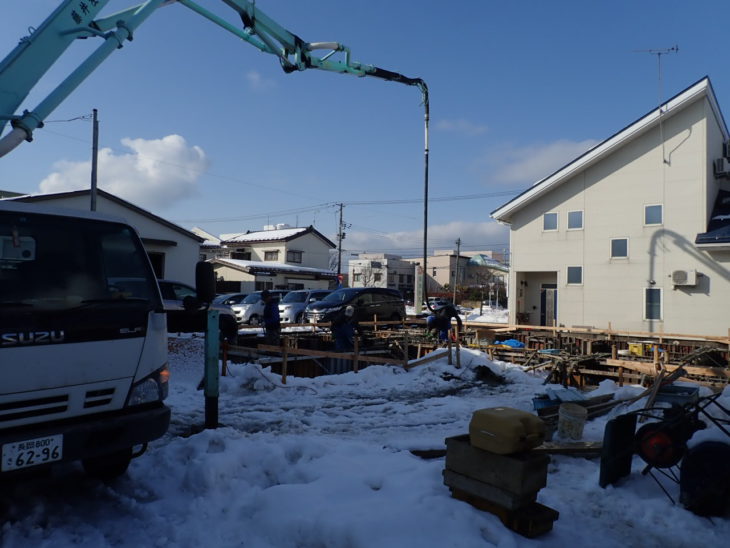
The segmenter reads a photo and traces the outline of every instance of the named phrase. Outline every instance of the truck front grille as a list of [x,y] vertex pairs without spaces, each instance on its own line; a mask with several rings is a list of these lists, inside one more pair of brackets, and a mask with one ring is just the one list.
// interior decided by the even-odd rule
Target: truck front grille
[[84,403],[84,408],[91,408],[110,404],[115,391],[114,388],[108,388],[106,389],[94,390],[86,392]]
[[57,395],[48,397],[24,400],[0,404],[0,423],[34,417],[52,415],[66,412],[68,408],[68,395]]

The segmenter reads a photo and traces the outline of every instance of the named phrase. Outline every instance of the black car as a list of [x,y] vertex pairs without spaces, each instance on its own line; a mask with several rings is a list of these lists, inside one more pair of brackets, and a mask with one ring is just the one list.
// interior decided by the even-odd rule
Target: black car
[[[180,282],[168,280],[157,280],[162,295],[165,311],[167,315],[167,328],[169,333],[190,332],[202,332],[206,331],[207,316],[204,310],[186,310],[182,301],[187,297],[197,298],[196,290],[192,287]],[[238,330],[235,315],[229,305],[214,303],[210,306],[219,312],[219,323],[221,338],[232,342],[236,341]]]
[[355,321],[374,321],[376,316],[378,320],[389,321],[403,321],[406,316],[404,299],[398,290],[383,288],[344,288],[332,292],[320,301],[308,305],[305,311],[306,321],[314,323],[331,321],[335,314],[344,307],[350,305],[355,307]]

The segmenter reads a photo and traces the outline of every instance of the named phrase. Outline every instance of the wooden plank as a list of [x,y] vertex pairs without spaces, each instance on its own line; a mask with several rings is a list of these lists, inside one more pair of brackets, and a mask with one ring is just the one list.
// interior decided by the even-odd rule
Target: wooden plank
[[447,356],[448,352],[447,350],[440,353],[435,353],[429,356],[416,360],[410,361],[406,367],[406,369],[410,369],[417,366],[421,365],[443,358]]
[[[730,369],[726,368],[695,366],[682,366],[686,373],[692,375],[730,379]],[[606,365],[613,366],[618,366],[648,374],[654,375],[655,371],[653,365],[647,362],[641,362],[632,360],[610,359],[605,359]],[[664,364],[668,372],[673,372],[679,367],[678,365]]]
[[534,454],[530,451],[509,455],[500,455],[474,447],[470,444],[468,435],[463,435],[446,439],[447,448],[445,464],[446,468],[460,474],[504,490],[519,496],[528,496],[542,488],[547,484],[547,470],[550,459],[545,455]]
[[537,491],[524,495],[518,495],[483,482],[474,479],[446,468],[443,471],[444,484],[452,488],[461,490],[475,496],[498,505],[509,510],[514,510],[536,501],[537,495]]
[[[348,353],[323,351],[297,348],[297,349],[291,348],[288,353],[293,354],[316,357],[324,357],[341,358],[353,360],[355,359],[354,353]],[[360,354],[356,357],[360,361],[379,364],[402,365],[402,360],[392,359],[394,358],[379,357]],[[257,349],[261,350],[280,353],[282,349],[278,346],[264,345],[258,345]]]
[[569,442],[565,443],[553,442],[546,442],[530,451],[534,453],[545,454],[552,454],[571,455],[584,457],[591,456],[600,456],[602,448],[602,442],[587,442]]

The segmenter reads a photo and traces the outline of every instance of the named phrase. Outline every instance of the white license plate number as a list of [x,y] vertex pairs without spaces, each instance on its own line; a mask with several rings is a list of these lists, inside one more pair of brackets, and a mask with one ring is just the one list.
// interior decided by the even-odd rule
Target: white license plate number
[[2,446],[2,456],[1,467],[2,471],[8,471],[20,469],[61,460],[63,451],[63,434],[15,442],[11,443],[7,443]]

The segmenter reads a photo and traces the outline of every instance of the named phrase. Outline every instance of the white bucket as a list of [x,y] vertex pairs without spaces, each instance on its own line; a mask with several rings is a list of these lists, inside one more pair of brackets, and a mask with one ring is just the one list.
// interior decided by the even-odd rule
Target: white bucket
[[587,417],[587,408],[573,403],[562,403],[559,408],[558,417],[558,435],[563,438],[579,440],[583,437],[583,430]]

